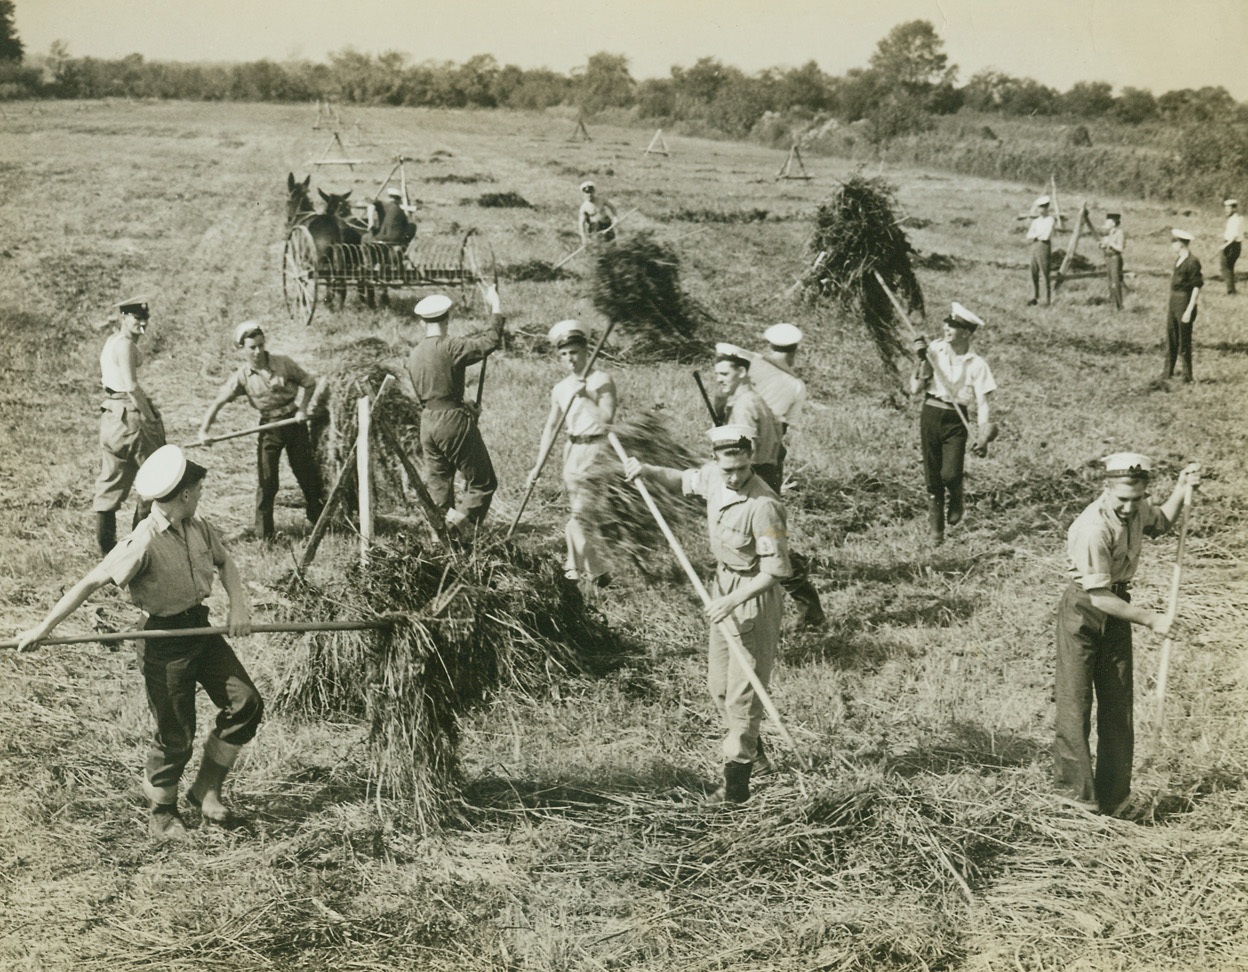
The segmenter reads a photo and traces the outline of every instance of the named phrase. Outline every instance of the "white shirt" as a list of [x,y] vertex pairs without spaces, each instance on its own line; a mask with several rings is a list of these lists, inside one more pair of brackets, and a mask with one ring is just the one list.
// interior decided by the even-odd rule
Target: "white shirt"
[[749,377],[756,391],[777,419],[787,427],[794,427],[797,423],[802,406],[806,399],[806,387],[803,381],[782,365],[777,364],[760,355],[753,358],[750,364]]
[[552,400],[561,411],[567,408],[570,400],[572,404],[565,422],[567,434],[576,436],[599,435],[605,434],[606,430],[602,414],[596,405],[604,389],[613,389],[613,382],[606,372],[594,369],[587,378],[585,395],[573,397],[575,388],[579,382],[577,375],[568,375],[552,388]]
[[1050,241],[1057,219],[1051,215],[1042,215],[1033,219],[1029,227],[1027,235],[1027,240]]
[[1224,233],[1224,239],[1226,243],[1242,242],[1244,236],[1243,227],[1243,216],[1237,212],[1227,217]]
[[[987,362],[973,351],[958,356],[944,339],[938,339],[930,343],[928,350],[929,359],[933,362],[933,375],[929,382],[930,393],[943,400],[966,406],[975,402],[978,395],[995,391],[997,387]],[[948,378],[951,388],[946,385],[944,378]]]

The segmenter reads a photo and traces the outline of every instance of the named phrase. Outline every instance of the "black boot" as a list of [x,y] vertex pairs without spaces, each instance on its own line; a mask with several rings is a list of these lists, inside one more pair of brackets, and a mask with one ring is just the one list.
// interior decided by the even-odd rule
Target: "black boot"
[[790,551],[790,558],[793,572],[790,577],[781,580],[781,585],[786,594],[792,598],[799,610],[798,620],[794,626],[799,630],[816,630],[826,626],[826,616],[821,604],[818,593],[808,575],[809,563],[803,555],[794,551]]
[[946,518],[947,524],[951,526],[958,524],[962,520],[964,513],[964,503],[962,483],[947,487],[948,503],[948,510]]
[[929,497],[928,515],[929,523],[929,536],[933,544],[939,544],[943,542],[944,536],[944,520],[943,499],[935,497]]
[[724,801],[728,803],[741,804],[746,802],[750,795],[749,785],[752,769],[752,763],[742,763],[733,761],[725,764],[724,771],[725,782],[724,793]]
[[96,512],[96,532],[97,540],[101,554],[107,554],[116,544],[116,513],[110,512]]

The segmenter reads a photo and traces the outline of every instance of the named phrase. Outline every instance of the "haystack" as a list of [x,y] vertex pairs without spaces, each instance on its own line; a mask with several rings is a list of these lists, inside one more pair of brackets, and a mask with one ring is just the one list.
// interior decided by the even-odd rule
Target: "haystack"
[[556,680],[573,674],[609,672],[626,656],[626,648],[601,617],[588,608],[576,586],[565,581],[558,563],[503,543],[481,544],[469,555],[422,549],[415,541],[400,536],[375,546],[366,567],[353,566],[322,590],[296,574],[287,581],[292,614],[325,620],[394,617],[394,626],[384,633],[326,632],[288,642],[288,660],[273,694],[275,706],[300,717],[360,720],[368,727],[368,776],[373,797],[422,834],[432,833],[453,815],[458,804],[460,720],[483,702],[505,692],[539,696]]
[[811,266],[802,282],[803,297],[811,302],[831,301],[865,324],[870,338],[886,368],[892,370],[905,355],[905,344],[890,301],[874,277],[877,272],[912,312],[924,313],[923,295],[911,264],[912,248],[896,214],[893,188],[884,180],[857,175],[845,182],[831,200],[819,206],[810,243]]

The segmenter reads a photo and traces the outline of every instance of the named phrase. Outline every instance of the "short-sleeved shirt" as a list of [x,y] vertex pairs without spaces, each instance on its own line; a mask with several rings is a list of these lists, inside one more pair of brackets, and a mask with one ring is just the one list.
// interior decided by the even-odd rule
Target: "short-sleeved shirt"
[[802,406],[806,399],[806,387],[804,382],[783,363],[759,355],[750,363],[749,372],[750,382],[778,421],[789,428],[797,424]]
[[[933,373],[929,385],[930,393],[945,401],[967,406],[975,402],[979,394],[987,394],[996,390],[997,386],[987,362],[972,350],[963,355],[956,354],[948,342],[943,339],[938,339],[929,343],[928,354],[933,363]],[[953,387],[948,388],[942,374]]]
[[1202,267],[1200,261],[1189,253],[1182,261],[1177,263],[1172,273],[1171,290],[1175,293],[1183,293],[1189,296],[1193,290],[1204,286]]
[[1051,215],[1042,215],[1034,218],[1030,223],[1027,235],[1028,240],[1043,242],[1049,242],[1056,224],[1056,218]]
[[135,382],[128,369],[123,370],[122,361],[134,350],[136,368],[142,361],[142,353],[125,334],[118,332],[109,336],[104,343],[100,357],[101,381],[104,388],[113,392],[134,392]]
[[278,411],[291,406],[295,401],[298,391],[302,387],[313,387],[316,381],[299,365],[287,356],[269,353],[266,360],[267,368],[255,369],[248,364],[243,365],[224,382],[221,389],[222,396],[228,393],[228,402],[245,395],[253,407],[263,413]]
[[[552,403],[561,411],[568,409],[565,425],[568,436],[586,436],[603,435],[606,431],[602,414],[596,406],[604,390],[614,391],[613,381],[606,372],[594,368],[586,380],[585,395],[574,396],[574,390],[579,382],[578,376],[569,375],[555,385],[552,390]],[[568,410],[569,400],[572,406]]]
[[1227,217],[1224,232],[1224,241],[1228,243],[1242,242],[1244,236],[1243,221],[1242,215],[1236,212]]
[[167,616],[177,614],[202,603],[211,594],[214,570],[226,563],[227,553],[216,530],[204,519],[196,517],[183,521],[180,527],[174,527],[157,506],[153,508],[148,516],[106,556],[102,565],[116,585],[128,588],[132,601],[149,615]]
[[1103,244],[1106,249],[1121,255],[1125,249],[1125,233],[1120,227],[1116,227],[1107,232],[1103,238]]
[[726,424],[740,425],[749,430],[754,441],[753,462],[757,465],[768,465],[778,463],[782,437],[778,421],[762,398],[748,381],[743,381],[727,401]]
[[413,350],[408,358],[407,367],[415,395],[422,404],[433,400],[464,401],[465,368],[482,360],[501,345],[504,318],[500,315],[493,315],[491,327],[465,336],[446,336],[425,337]]
[[1145,496],[1125,523],[1114,513],[1108,495],[1104,493],[1078,516],[1068,530],[1067,549],[1069,564],[1068,574],[1086,590],[1093,590],[1131,581],[1137,571],[1144,536],[1159,536],[1169,531],[1171,525],[1163,510],[1153,504]]
[[720,566],[739,574],[765,573],[782,578],[791,575],[785,511],[779,498],[758,475],[752,475],[740,491],[729,489],[716,462],[712,462],[698,468],[685,470],[682,475],[682,489],[685,495],[696,495],[706,499],[710,550]]

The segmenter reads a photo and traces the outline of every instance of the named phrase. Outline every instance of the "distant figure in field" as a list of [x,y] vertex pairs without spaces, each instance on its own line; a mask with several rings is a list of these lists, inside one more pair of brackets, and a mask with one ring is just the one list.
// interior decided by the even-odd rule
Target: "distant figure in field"
[[[1148,497],[1152,466],[1148,457],[1134,453],[1119,453],[1105,457],[1103,493],[1076,518],[1067,532],[1068,582],[1058,607],[1056,629],[1054,777],[1060,801],[1089,811],[1115,815],[1121,812],[1130,794],[1133,756],[1133,667],[1132,624],[1143,625],[1162,637],[1172,632],[1172,618],[1131,604],[1129,590],[1139,562],[1144,536],[1157,537],[1168,532],[1183,506],[1188,489],[1200,484],[1199,464],[1190,464],[1180,472],[1176,486],[1163,506],[1155,506]],[[1095,765],[1088,745],[1094,695],[1096,702],[1098,743]]]
[[1125,236],[1121,226],[1121,215],[1117,213],[1107,213],[1106,222],[1103,227],[1103,234],[1099,244],[1105,255],[1110,299],[1116,309],[1120,311],[1123,307],[1123,255],[1125,247]]
[[1030,245],[1030,273],[1033,286],[1033,298],[1027,303],[1031,306],[1038,304],[1040,293],[1040,281],[1043,277],[1045,293],[1045,306],[1051,304],[1051,239],[1056,226],[1056,219],[1050,212],[1050,198],[1046,195],[1041,195],[1035,202],[1033,210],[1036,214],[1031,220],[1026,238]]
[[366,243],[384,243],[404,246],[412,240],[416,232],[416,224],[409,216],[403,204],[403,195],[400,189],[391,187],[382,195],[373,200],[369,206],[367,216],[367,229],[362,241]]
[[1176,255],[1167,310],[1167,357],[1163,372],[1163,379],[1172,379],[1177,359],[1181,358],[1183,383],[1191,383],[1193,379],[1192,366],[1192,334],[1200,293],[1204,284],[1201,263],[1190,251],[1192,233],[1175,228],[1172,232],[1174,239],[1172,246]]
[[1224,206],[1227,217],[1223,236],[1224,244],[1220,252],[1222,273],[1226,283],[1226,292],[1231,295],[1236,294],[1235,265],[1241,253],[1244,234],[1243,218],[1238,212],[1238,201],[1234,199],[1225,199]]
[[591,240],[611,242],[615,239],[615,225],[618,219],[617,211],[614,205],[604,197],[597,196],[595,183],[587,179],[580,187],[583,197],[578,216],[578,229],[583,244],[588,244]]
[[[166,443],[162,418],[138,380],[138,371],[143,359],[137,344],[148,327],[150,312],[147,297],[136,297],[117,303],[118,329],[106,340],[100,356],[101,380],[106,399],[100,406],[101,413],[99,439],[102,454],[101,471],[97,479],[93,509],[96,515],[96,535],[101,554],[107,554],[116,543],[116,513],[129,494],[140,466],[157,449]],[[151,504],[141,498],[137,502],[132,526],[136,525],[147,516]]]

